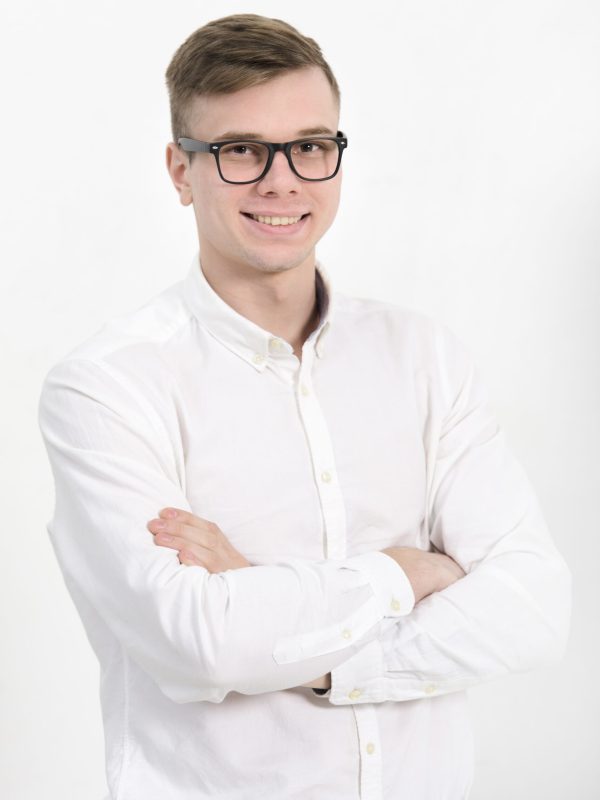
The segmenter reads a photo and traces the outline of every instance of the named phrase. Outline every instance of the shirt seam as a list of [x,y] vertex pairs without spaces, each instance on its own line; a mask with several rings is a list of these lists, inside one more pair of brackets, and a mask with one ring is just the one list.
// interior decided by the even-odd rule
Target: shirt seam
[[[135,319],[135,314],[157,303],[159,298],[154,298],[143,306],[133,311],[108,318],[102,327],[95,333],[67,352],[57,360],[56,364],[66,363],[72,360],[97,363],[105,362],[114,355],[141,344],[147,344],[154,345],[160,350],[167,346],[175,336],[179,334],[186,327],[191,328],[197,318],[185,302],[181,302],[180,306],[185,317],[181,320],[165,322],[161,327],[163,336],[146,333],[142,338],[134,337],[130,342],[127,321]],[[89,352],[87,348],[95,346],[104,334],[111,336],[111,341],[107,342],[96,351]],[[121,322],[125,323],[122,329],[117,327]],[[113,340],[114,334],[118,334],[117,339]],[[116,346],[110,346],[116,342]]]

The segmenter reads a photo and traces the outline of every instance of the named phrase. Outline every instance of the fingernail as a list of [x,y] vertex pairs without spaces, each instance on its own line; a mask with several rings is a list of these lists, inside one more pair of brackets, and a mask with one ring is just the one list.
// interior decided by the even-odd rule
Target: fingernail
[[165,517],[172,519],[176,517],[177,516],[177,512],[175,509],[167,508],[168,509],[164,509],[163,513]]

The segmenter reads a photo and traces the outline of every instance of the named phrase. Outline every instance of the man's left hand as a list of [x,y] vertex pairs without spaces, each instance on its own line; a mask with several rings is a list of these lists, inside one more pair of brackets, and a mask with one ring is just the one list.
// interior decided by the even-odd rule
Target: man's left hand
[[216,524],[196,516],[190,512],[175,508],[166,508],[159,511],[159,517],[149,521],[146,526],[154,536],[155,544],[178,550],[180,563],[187,566],[196,565],[202,566],[212,573],[222,572],[226,570],[252,566],[243,555],[236,550]]

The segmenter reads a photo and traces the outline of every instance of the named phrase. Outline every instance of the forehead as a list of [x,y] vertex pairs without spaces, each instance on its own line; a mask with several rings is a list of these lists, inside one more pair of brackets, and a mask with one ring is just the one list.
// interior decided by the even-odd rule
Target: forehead
[[210,140],[222,137],[227,131],[247,131],[259,134],[259,138],[272,139],[276,141],[294,137],[300,130],[322,128],[336,132],[339,121],[339,108],[333,91],[322,70],[316,66],[285,73],[262,84],[227,94],[196,97],[190,104],[189,117],[193,137]]

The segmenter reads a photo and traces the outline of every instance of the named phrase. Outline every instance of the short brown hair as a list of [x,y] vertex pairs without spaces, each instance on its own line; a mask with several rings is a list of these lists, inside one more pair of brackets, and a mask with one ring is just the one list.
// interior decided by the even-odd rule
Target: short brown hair
[[190,133],[186,130],[189,101],[198,95],[225,94],[263,83],[287,71],[312,66],[320,66],[330,84],[339,105],[340,99],[339,86],[317,43],[312,39],[301,34],[292,26],[281,20],[253,14],[237,14],[214,20],[192,33],[177,50],[165,72],[170,101],[173,141]]

